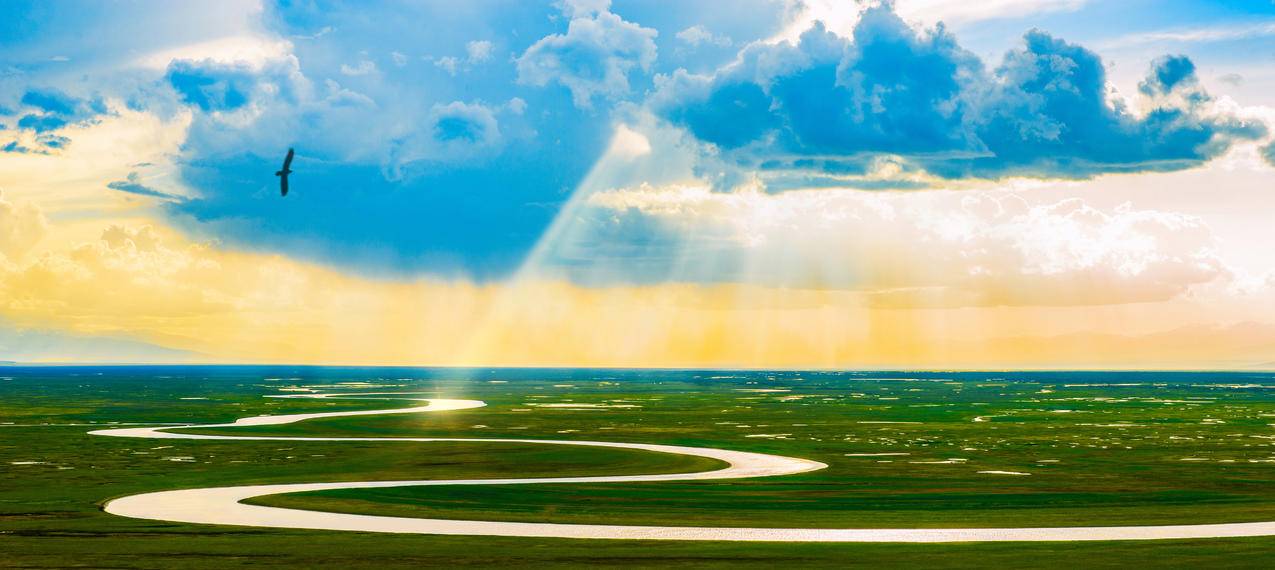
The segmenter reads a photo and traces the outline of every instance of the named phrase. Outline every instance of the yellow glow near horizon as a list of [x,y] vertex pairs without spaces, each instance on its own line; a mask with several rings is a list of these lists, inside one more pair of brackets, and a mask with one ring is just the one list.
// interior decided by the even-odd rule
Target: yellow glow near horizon
[[[120,230],[65,254],[46,257],[4,275],[0,316],[16,326],[128,337],[191,352],[193,361],[496,366],[753,367],[1214,367],[1262,361],[1259,339],[1275,336],[1265,327],[1216,328],[1203,324],[1175,331],[1171,328],[1195,319],[1191,305],[1182,301],[1114,307],[1014,307],[946,309],[886,309],[870,307],[859,292],[750,286],[671,284],[590,288],[557,281],[531,280],[488,285],[430,280],[403,282],[369,280],[281,257],[219,251],[163,231]],[[492,313],[502,298],[517,300]],[[1136,320],[1142,329],[1123,328]]]

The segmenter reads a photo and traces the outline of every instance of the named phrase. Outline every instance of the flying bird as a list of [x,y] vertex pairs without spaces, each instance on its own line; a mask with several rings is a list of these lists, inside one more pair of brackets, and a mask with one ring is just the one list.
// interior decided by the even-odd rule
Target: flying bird
[[287,196],[289,190],[288,177],[293,171],[289,169],[294,156],[294,149],[289,148],[281,169],[274,174],[280,177],[281,196]]

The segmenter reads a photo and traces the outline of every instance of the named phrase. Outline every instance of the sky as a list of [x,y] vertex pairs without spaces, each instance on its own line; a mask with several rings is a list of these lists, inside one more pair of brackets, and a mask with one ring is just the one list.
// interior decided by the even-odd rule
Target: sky
[[[488,366],[1008,369],[1026,368],[1275,369],[1275,2],[1261,1],[926,0],[868,1],[800,0],[631,0],[350,2],[229,0],[88,2],[8,1],[0,28],[0,360],[30,362],[172,362]],[[280,197],[275,173],[289,147],[296,150],[289,196]]]

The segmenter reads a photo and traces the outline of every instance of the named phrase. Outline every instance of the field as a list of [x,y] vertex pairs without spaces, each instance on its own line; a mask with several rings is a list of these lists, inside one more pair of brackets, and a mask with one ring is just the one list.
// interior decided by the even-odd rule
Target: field
[[326,392],[422,392],[440,397],[482,399],[486,408],[437,413],[321,419],[288,425],[203,430],[237,435],[412,436],[579,439],[688,445],[756,451],[823,461],[829,469],[793,476],[732,481],[367,489],[273,496],[255,500],[265,504],[341,512],[484,520],[720,526],[870,527],[1047,526],[1178,524],[1275,520],[1275,375],[1262,373],[784,372],[560,370],[452,370],[274,367],[14,367],[0,367],[0,565],[13,567],[358,566],[443,564],[772,566],[776,565],[989,567],[1124,566],[1152,561],[1161,566],[1261,567],[1275,554],[1275,538],[1093,543],[867,544],[692,543],[409,536],[186,525],[120,518],[100,512],[104,500],[140,492],[223,485],[360,480],[487,478],[685,472],[715,468],[712,460],[628,450],[489,443],[166,441],[93,437],[84,433],[111,422],[214,423],[251,415],[387,408],[406,404],[386,401],[267,399],[306,388]]

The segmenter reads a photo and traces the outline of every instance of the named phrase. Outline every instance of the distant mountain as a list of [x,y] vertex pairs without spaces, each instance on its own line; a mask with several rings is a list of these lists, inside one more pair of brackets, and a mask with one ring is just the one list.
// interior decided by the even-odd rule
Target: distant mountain
[[191,352],[169,348],[134,339],[43,330],[27,330],[8,328],[0,320],[0,353],[11,359],[16,357],[21,360],[0,360],[0,365],[8,366],[34,362],[107,362],[111,363],[162,362],[188,362],[197,355]]

